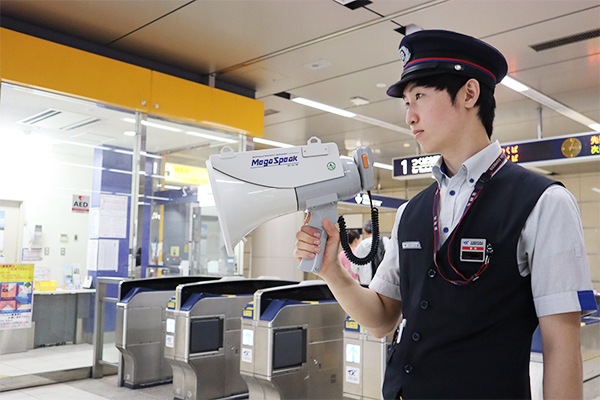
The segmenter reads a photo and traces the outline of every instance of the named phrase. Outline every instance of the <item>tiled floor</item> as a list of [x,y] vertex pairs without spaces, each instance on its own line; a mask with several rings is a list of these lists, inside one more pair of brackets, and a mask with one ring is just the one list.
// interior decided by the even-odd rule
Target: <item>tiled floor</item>
[[[24,375],[91,366],[93,359],[93,348],[91,344],[78,344],[76,345],[54,346],[34,349],[26,352],[0,355],[0,377]],[[111,362],[118,362],[119,353],[114,344],[106,344],[104,352],[104,359]]]
[[99,379],[87,379],[58,384],[44,386],[0,393],[0,400],[107,400],[169,400],[173,399],[173,392],[172,385],[168,384],[147,388],[134,390],[123,387],[118,387],[116,374]]

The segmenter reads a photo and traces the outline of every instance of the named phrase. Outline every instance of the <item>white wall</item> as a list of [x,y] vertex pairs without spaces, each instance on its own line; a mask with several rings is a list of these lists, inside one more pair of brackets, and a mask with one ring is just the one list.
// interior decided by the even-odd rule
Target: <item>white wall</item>
[[[31,244],[32,248],[49,248],[49,255],[43,255],[43,260],[35,262],[35,266],[51,268],[51,279],[56,280],[59,287],[64,283],[63,268],[64,263],[80,263],[83,276],[87,275],[86,266],[88,231],[88,215],[71,212],[72,195],[91,196],[92,182],[93,148],[64,144],[52,145],[50,141],[35,134],[25,135],[19,130],[3,130],[0,134],[0,168],[1,174],[0,199],[24,201],[24,223],[23,246],[28,247],[32,239],[35,225],[42,225],[42,237],[40,242]],[[60,234],[68,234],[68,243],[60,242]],[[61,256],[61,248],[65,248],[65,255]],[[74,241],[74,234],[79,237]]]

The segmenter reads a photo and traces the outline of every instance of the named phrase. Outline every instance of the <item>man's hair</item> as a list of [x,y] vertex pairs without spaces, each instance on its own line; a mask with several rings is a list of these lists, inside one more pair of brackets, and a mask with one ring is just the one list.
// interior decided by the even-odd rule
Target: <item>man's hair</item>
[[372,234],[372,221],[370,220],[368,220],[364,222],[363,226],[363,230],[368,234]]
[[[415,79],[410,83],[415,83],[417,86],[430,87],[440,91],[445,90],[449,95],[454,106],[458,91],[463,87],[470,78],[463,75],[447,74],[439,74]],[[491,138],[496,105],[493,91],[486,85],[480,83],[480,94],[475,106],[479,106],[478,115],[484,127],[489,138]]]

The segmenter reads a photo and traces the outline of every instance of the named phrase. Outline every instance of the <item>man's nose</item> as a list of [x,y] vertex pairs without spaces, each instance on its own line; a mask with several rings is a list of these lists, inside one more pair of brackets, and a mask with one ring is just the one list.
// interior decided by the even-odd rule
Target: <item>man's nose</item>
[[417,123],[418,119],[417,114],[412,110],[408,106],[406,113],[405,121],[407,124],[407,125],[411,126]]

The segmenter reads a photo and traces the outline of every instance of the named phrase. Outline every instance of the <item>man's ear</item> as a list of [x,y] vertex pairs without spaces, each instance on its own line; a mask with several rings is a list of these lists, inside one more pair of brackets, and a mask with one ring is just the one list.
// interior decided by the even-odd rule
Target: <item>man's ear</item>
[[480,95],[480,86],[479,82],[475,79],[471,78],[465,84],[462,89],[464,89],[463,96],[464,103],[466,108],[471,108],[475,107]]

